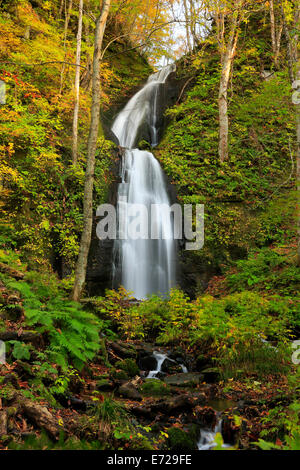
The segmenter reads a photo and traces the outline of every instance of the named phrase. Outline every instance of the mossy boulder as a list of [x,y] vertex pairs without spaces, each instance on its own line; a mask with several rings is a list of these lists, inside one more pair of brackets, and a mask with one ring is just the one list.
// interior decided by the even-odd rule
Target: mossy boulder
[[198,371],[202,371],[202,369],[207,368],[209,366],[208,362],[208,358],[203,354],[199,354],[196,359],[196,368]]
[[170,395],[170,386],[160,380],[156,379],[149,379],[140,387],[139,391],[145,396],[152,396],[159,397],[167,395]]
[[125,397],[134,400],[140,400],[142,399],[142,395],[140,393],[135,387],[132,383],[128,382],[120,386],[118,390],[118,394],[123,397]]
[[117,380],[129,380],[129,375],[123,370],[118,370],[118,371],[114,369],[111,374],[112,377]]
[[173,427],[167,430],[168,438],[168,446],[171,451],[179,451],[192,450],[196,450],[196,444],[195,433],[190,433],[176,427]]
[[210,368],[206,368],[201,371],[201,374],[203,374],[203,380],[208,383],[215,383],[221,380],[222,377],[221,372],[218,367],[208,367]]
[[162,372],[168,373],[169,374],[173,374],[182,372],[182,367],[175,361],[168,358],[166,358],[163,363],[161,367]]
[[128,358],[121,361],[117,361],[115,364],[115,368],[118,369],[120,369],[126,372],[129,377],[133,377],[137,375],[139,375],[139,369],[135,361],[136,360],[130,359],[132,358]]
[[109,391],[113,389],[114,387],[113,383],[107,378],[102,378],[98,380],[97,379],[96,386],[96,390],[101,391]]
[[171,386],[184,387],[194,387],[198,385],[199,383],[203,381],[204,375],[200,373],[177,373],[179,374],[175,374],[165,377],[164,380],[165,383]]

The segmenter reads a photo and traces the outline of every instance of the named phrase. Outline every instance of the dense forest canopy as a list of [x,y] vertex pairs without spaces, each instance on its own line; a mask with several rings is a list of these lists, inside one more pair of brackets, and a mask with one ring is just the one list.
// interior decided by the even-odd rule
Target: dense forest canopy
[[[1,0],[0,5],[0,228],[0,449],[169,450],[173,452],[210,449],[299,450],[300,431],[299,424],[300,148],[300,64],[299,43],[300,13],[299,0]],[[105,202],[117,206],[124,162],[129,155],[112,129],[113,122],[131,98],[153,86],[157,92],[147,94],[146,104],[155,114],[151,124],[160,141],[153,146],[146,117],[137,130],[135,155],[160,166],[155,175],[163,171],[162,184],[172,204],[204,204],[205,240],[203,248],[195,251],[184,251],[184,237],[176,246],[176,283],[166,297],[155,291],[142,301],[120,283],[112,289],[113,245],[98,242],[96,208]],[[156,73],[172,63],[165,74]]]

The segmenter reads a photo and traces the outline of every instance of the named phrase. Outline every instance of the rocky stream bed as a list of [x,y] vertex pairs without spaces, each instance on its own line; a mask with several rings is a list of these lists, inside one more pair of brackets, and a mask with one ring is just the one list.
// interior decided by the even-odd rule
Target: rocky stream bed
[[[256,393],[252,390],[247,390],[243,384],[234,383],[230,391],[226,390],[218,369],[214,367],[203,357],[196,360],[183,352],[180,348],[168,349],[160,348],[154,344],[147,344],[139,342],[131,343],[104,340],[106,354],[104,366],[102,355],[80,373],[70,377],[67,393],[55,395],[55,404],[45,400],[28,398],[29,383],[34,373],[32,367],[24,361],[18,360],[10,366],[6,365],[1,366],[2,381],[1,385],[0,428],[1,444],[2,448],[10,448],[12,444],[22,446],[27,439],[44,431],[53,442],[57,442],[63,433],[64,439],[72,437],[77,440],[94,441],[102,442],[104,448],[112,449],[117,448],[121,449],[132,448],[130,442],[131,436],[123,437],[121,428],[116,439],[112,434],[112,426],[98,416],[91,418],[91,411],[108,397],[124,405],[129,415],[132,428],[146,429],[147,438],[153,448],[176,450],[208,450],[216,446],[215,437],[222,448],[236,448],[243,449],[256,448],[253,444],[258,439],[261,428],[261,418],[269,403],[277,399],[269,387],[263,387]],[[44,384],[51,384],[51,376],[44,378]],[[142,449],[146,443],[142,443],[137,449]]]

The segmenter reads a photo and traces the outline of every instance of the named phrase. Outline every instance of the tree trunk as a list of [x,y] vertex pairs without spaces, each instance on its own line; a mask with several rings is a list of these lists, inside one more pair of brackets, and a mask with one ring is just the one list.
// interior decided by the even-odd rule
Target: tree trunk
[[92,205],[93,201],[93,190],[94,178],[95,156],[98,136],[100,116],[101,95],[100,78],[100,66],[103,38],[110,6],[111,0],[106,0],[103,2],[101,14],[97,19],[96,24],[93,62],[92,85],[92,99],[90,127],[88,140],[87,153],[83,208],[83,220],[84,224],[81,239],[78,259],[76,265],[74,286],[72,296],[73,300],[79,301],[85,280],[88,255],[91,239],[93,215]]
[[276,35],[275,22],[274,7],[273,0],[271,0],[269,1],[270,11],[270,20],[271,32],[272,50],[275,57],[276,47]]
[[0,410],[0,437],[7,435],[7,411],[5,410]]
[[220,80],[218,101],[219,109],[219,158],[222,163],[228,158],[228,104],[227,102],[228,86],[233,59],[236,48],[238,36],[238,30],[237,30],[239,19],[239,14],[237,10],[233,15],[230,33],[227,45],[225,52],[221,49],[221,75]]
[[190,52],[192,51],[192,47],[190,33],[190,22],[189,15],[188,11],[187,2],[186,0],[183,0],[184,7],[185,13],[185,18],[186,32],[187,40],[188,52]]
[[75,99],[74,106],[73,127],[72,150],[72,160],[74,165],[76,165],[78,157],[78,124],[79,102],[80,78],[80,70],[81,50],[82,28],[83,0],[80,0],[79,9],[78,29],[77,36],[76,61],[75,83],[74,87]]
[[278,25],[278,27],[276,27],[276,22],[274,8],[274,4],[273,0],[270,0],[269,4],[270,8],[270,17],[271,35],[272,47],[274,62],[274,63],[277,68],[280,50],[281,38],[283,27],[282,18]]
[[288,64],[289,76],[291,84],[293,83],[294,79],[294,64],[293,57],[291,40],[289,31],[287,23],[283,6],[281,4],[281,9],[283,22],[283,26],[287,47],[287,54]]
[[62,14],[64,3],[65,0],[61,0],[59,11],[59,18],[63,17],[62,16]]
[[297,265],[300,266],[300,101],[299,97],[300,93],[300,59],[298,59],[297,66],[296,77],[297,81],[298,99],[295,104],[296,112],[297,139],[296,158],[296,174],[297,196]]

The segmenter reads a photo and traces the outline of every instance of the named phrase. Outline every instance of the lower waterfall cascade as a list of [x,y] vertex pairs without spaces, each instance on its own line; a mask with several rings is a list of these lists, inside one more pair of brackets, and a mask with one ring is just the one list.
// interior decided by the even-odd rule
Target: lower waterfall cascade
[[118,186],[117,203],[117,219],[123,221],[122,229],[127,235],[130,218],[128,212],[133,205],[143,205],[151,216],[151,225],[156,227],[158,235],[155,239],[141,237],[137,239],[118,237],[114,244],[112,274],[114,287],[121,284],[128,291],[132,293],[136,299],[143,299],[152,294],[167,294],[176,283],[176,257],[177,251],[176,242],[173,237],[173,230],[171,217],[166,217],[157,209],[158,205],[170,206],[164,175],[159,163],[155,158],[152,153],[134,148],[141,126],[146,124],[150,137],[152,148],[158,144],[158,133],[157,124],[159,116],[159,103],[160,89],[165,86],[166,80],[176,66],[170,65],[163,68],[158,72],[150,76],[146,84],[139,92],[135,94],[116,118],[112,127],[112,131],[118,139],[120,146],[124,148],[121,166],[121,181]]

